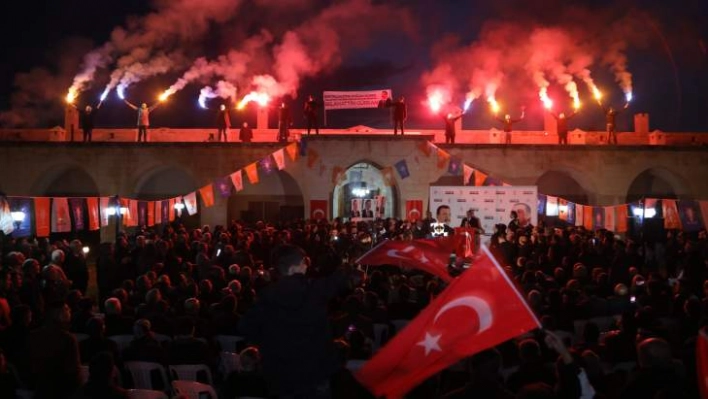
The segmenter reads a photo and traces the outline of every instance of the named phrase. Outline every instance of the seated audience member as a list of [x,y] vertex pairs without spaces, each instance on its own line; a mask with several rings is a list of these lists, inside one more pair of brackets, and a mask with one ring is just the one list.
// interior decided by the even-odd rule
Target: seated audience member
[[91,359],[89,367],[89,379],[85,386],[81,388],[78,398],[83,399],[126,399],[130,397],[127,391],[116,384],[116,376],[117,370],[112,355],[108,352],[100,352]]

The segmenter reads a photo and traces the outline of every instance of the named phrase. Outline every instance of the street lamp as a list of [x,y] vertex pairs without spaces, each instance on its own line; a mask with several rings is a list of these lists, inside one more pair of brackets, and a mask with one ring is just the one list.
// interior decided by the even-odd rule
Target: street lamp
[[116,225],[115,232],[116,241],[120,233],[120,227],[122,223],[122,216],[128,212],[128,208],[122,207],[120,202],[120,198],[116,195],[111,200],[108,207],[105,211],[107,216],[115,216],[115,223]]

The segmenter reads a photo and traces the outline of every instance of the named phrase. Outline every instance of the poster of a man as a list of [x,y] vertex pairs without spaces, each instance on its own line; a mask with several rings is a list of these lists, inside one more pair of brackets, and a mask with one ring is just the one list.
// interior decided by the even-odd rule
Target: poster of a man
[[368,199],[364,200],[364,208],[361,215],[362,218],[374,218],[374,200],[372,199]]
[[361,216],[361,199],[356,198],[351,200],[351,218],[360,218]]
[[678,204],[680,217],[684,231],[691,232],[695,232],[700,231],[703,227],[703,222],[699,211],[699,207],[696,201],[688,200],[681,200]]
[[381,92],[381,96],[377,106],[379,108],[385,108],[390,106],[391,102],[390,95],[388,90],[382,90]]

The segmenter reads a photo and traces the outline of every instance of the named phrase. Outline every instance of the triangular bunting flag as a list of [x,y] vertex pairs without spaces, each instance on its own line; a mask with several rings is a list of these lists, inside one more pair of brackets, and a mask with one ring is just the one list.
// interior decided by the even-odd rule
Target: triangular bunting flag
[[309,168],[313,168],[319,159],[320,157],[317,151],[313,149],[309,149],[307,153],[307,167]]
[[466,185],[474,185],[474,181],[472,179],[474,169],[469,166],[465,164],[463,166],[463,184]]
[[393,169],[392,167],[388,166],[389,167],[384,167],[381,171],[382,175],[385,185],[390,187],[391,186],[395,185],[395,179]]
[[298,154],[298,147],[297,143],[293,143],[284,148],[285,149],[291,161],[296,161]]
[[237,170],[237,171],[231,174],[230,177],[231,179],[236,192],[243,191],[243,187],[242,170]]
[[331,179],[332,184],[335,185],[339,184],[342,179],[346,176],[343,168],[339,166],[335,166],[332,170],[332,174]]
[[272,156],[278,169],[279,170],[283,170],[285,167],[285,153],[284,155],[285,150],[281,148],[273,153]]
[[477,186],[483,186],[485,181],[486,181],[487,176],[488,175],[478,170],[474,170],[474,185]]
[[454,176],[458,176],[462,175],[462,160],[458,157],[456,156],[451,158],[448,167],[448,172],[449,174]]
[[410,176],[410,172],[407,163],[405,159],[403,159],[399,161],[394,165],[401,179],[405,179]]
[[431,156],[432,149],[430,143],[426,140],[424,141],[420,141],[417,145],[418,150],[427,157]]
[[251,184],[256,184],[259,182],[259,178],[257,170],[257,163],[253,163],[248,165],[245,168],[248,179]]
[[197,212],[197,204],[196,191],[183,196],[183,201],[187,212],[190,216],[195,215]]
[[207,185],[199,189],[200,196],[201,196],[204,207],[210,207],[214,205],[214,192],[212,183]]
[[437,164],[438,169],[443,169],[448,161],[449,161],[451,157],[449,153],[440,149],[438,149],[437,154],[438,157]]

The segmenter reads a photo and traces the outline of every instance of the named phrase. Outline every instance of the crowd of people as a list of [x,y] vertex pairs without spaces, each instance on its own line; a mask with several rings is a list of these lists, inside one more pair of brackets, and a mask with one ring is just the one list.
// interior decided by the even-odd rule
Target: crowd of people
[[[212,384],[222,397],[360,398],[373,397],[352,374],[404,325],[446,288],[442,279],[422,272],[390,266],[365,267],[354,260],[382,240],[407,240],[428,236],[428,222],[388,219],[368,222],[302,221],[274,224],[233,222],[229,225],[188,229],[178,224],[120,234],[115,243],[102,243],[96,261],[96,290],[89,281],[89,267],[79,241],[4,238],[0,276],[0,398],[12,398],[19,388],[34,391],[36,398],[120,398],[135,384],[126,364],[144,360],[163,365],[205,365],[213,378],[200,374],[197,379]],[[489,245],[543,324],[543,328],[486,350],[425,380],[407,396],[413,398],[592,398],[697,398],[695,347],[698,330],[708,322],[708,240],[705,231],[695,235],[670,230],[660,243],[618,237],[610,231],[587,231],[580,227],[497,225]],[[240,365],[235,369],[224,368],[223,352],[240,353]],[[156,378],[153,389],[170,390],[168,386]],[[115,337],[133,336],[122,345]],[[82,378],[82,364],[90,376]],[[241,337],[227,342],[220,337]]]

